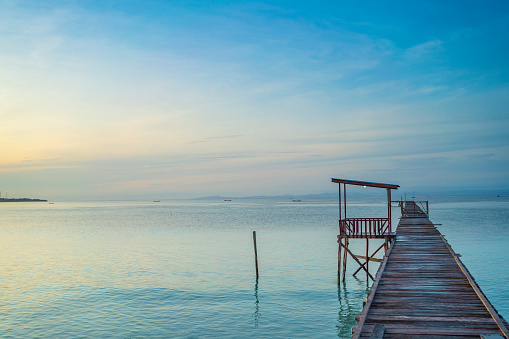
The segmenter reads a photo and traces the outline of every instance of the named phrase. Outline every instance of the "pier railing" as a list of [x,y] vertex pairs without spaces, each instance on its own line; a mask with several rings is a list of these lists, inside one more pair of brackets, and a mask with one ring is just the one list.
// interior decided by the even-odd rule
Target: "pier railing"
[[351,237],[382,237],[391,234],[391,224],[389,218],[347,218],[345,219],[339,220],[340,235],[345,235]]

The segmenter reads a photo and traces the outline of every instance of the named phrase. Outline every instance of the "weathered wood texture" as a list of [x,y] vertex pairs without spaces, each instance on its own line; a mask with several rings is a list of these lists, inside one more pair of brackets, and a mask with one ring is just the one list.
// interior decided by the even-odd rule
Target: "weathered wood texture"
[[413,202],[407,202],[406,211],[419,211],[403,215],[397,228],[395,242],[384,258],[367,299],[364,309],[358,318],[358,325],[355,329],[353,338],[370,338],[377,323],[384,326],[383,338],[478,338],[482,335],[504,335],[503,331],[507,329],[507,322],[500,317],[482,293],[466,269],[440,233],[427,217],[423,217],[422,211],[416,206],[410,206]]

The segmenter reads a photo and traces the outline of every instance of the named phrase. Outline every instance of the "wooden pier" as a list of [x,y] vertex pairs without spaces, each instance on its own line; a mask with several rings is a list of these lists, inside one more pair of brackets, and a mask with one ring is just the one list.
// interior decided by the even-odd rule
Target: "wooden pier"
[[496,311],[484,295],[466,268],[447,242],[428,217],[426,208],[425,212],[411,200],[401,204],[402,216],[392,245],[387,251],[379,268],[361,314],[357,318],[357,326],[352,329],[354,338],[508,338],[508,324]]

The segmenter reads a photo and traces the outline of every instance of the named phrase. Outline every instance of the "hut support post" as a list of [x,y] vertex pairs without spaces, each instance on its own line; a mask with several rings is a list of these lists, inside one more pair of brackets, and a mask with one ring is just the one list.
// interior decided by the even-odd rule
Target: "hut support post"
[[341,237],[338,237],[338,259],[337,276],[337,281],[338,285],[340,283],[341,269],[341,240],[342,242]]
[[338,185],[339,189],[339,225],[338,246],[338,261],[337,266],[338,264],[337,273],[337,280],[338,284],[340,283],[341,269],[341,255],[342,227],[342,208],[341,189],[341,185],[342,184]]
[[370,238],[366,238],[366,279],[368,279],[369,271],[369,239]]
[[342,280],[344,281],[345,279],[347,263],[347,253],[349,244],[349,240],[348,237],[345,237],[345,243],[346,245],[345,250],[343,256],[343,271]]

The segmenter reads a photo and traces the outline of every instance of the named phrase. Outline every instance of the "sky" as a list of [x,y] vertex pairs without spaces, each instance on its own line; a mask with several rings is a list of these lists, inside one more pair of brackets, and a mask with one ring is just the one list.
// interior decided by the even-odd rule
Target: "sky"
[[509,191],[509,1],[216,1],[152,1],[148,0],[102,1],[20,1],[0,0],[0,190],[3,197],[33,197],[57,200],[190,198],[211,195],[238,196],[323,193],[337,191],[331,177],[397,184],[404,190],[445,194],[476,190]]

